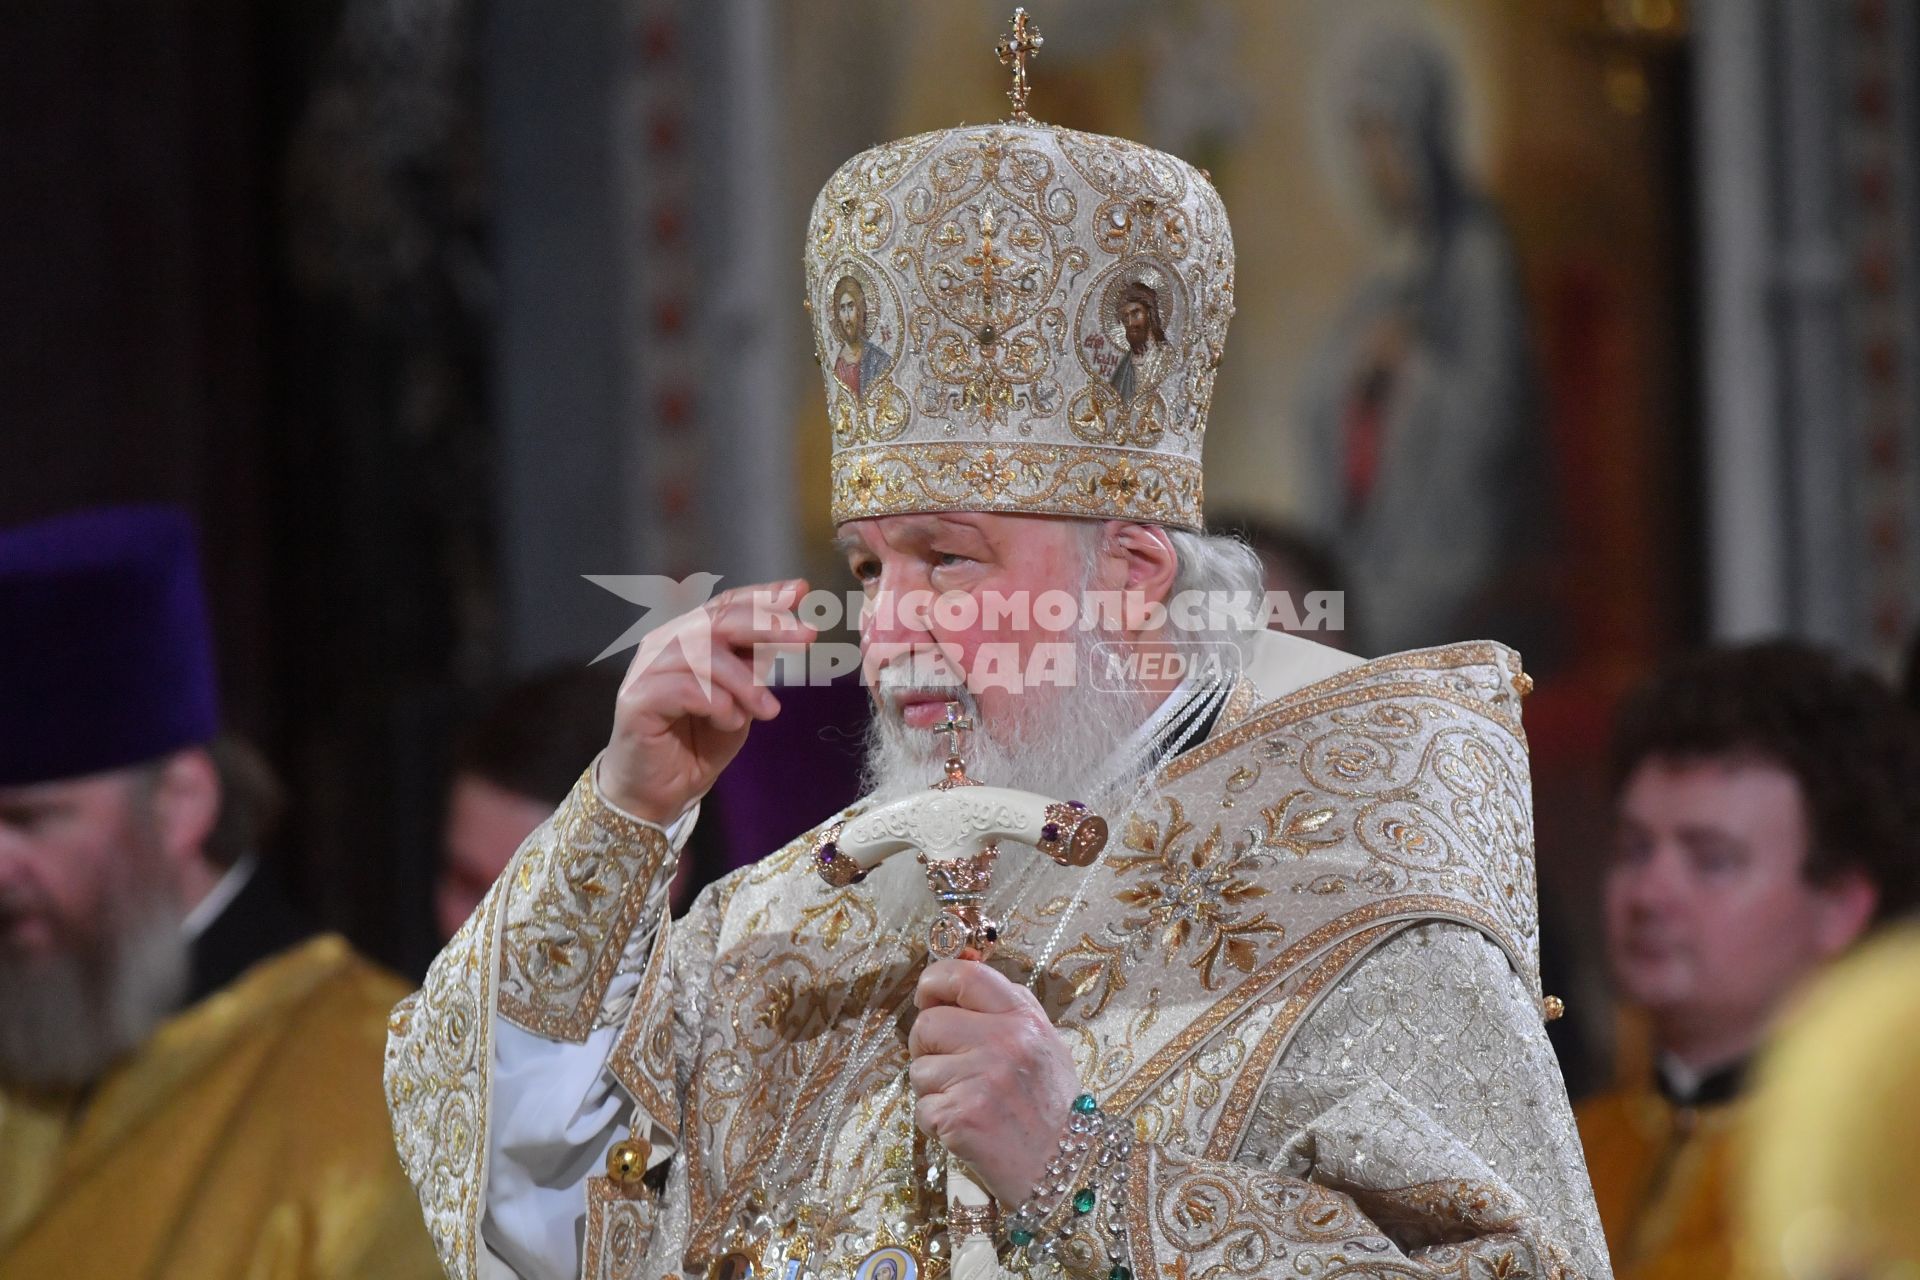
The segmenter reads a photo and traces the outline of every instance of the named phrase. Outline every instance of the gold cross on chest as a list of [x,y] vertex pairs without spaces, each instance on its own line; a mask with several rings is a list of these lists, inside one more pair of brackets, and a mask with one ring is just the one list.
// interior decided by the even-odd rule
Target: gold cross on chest
[[1023,6],[1015,9],[1009,31],[996,43],[996,52],[1002,64],[1013,68],[1013,86],[1007,93],[1014,106],[1013,120],[1020,123],[1032,123],[1025,106],[1030,92],[1027,63],[1029,58],[1038,53],[1044,42],[1041,32],[1030,21]]

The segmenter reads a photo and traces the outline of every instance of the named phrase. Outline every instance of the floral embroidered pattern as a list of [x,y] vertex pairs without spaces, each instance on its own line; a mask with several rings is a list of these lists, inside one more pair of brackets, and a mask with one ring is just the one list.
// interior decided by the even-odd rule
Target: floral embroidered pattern
[[675,1089],[675,1057],[673,1051],[675,1002],[673,998],[674,977],[670,964],[672,933],[670,923],[662,920],[623,1031],[609,1055],[608,1069],[659,1127],[677,1138],[678,1110],[671,1098]]
[[422,989],[399,1002],[390,1019],[384,1070],[384,1084],[400,1160],[420,1199],[424,1221],[442,1264],[451,1276],[475,1275],[486,1136],[489,1124],[486,1072],[492,1043],[492,983],[482,962],[497,923],[498,884],[472,918],[454,936]]
[[588,1204],[581,1272],[583,1280],[640,1280],[657,1215],[651,1192],[640,1198],[623,1196],[606,1177],[588,1178]]
[[1113,896],[1131,910],[1120,926],[1127,933],[1142,931],[1156,937],[1164,960],[1170,964],[1190,947],[1196,954],[1187,962],[1200,971],[1205,990],[1219,988],[1216,966],[1223,965],[1244,974],[1253,971],[1258,953],[1252,939],[1264,936],[1281,939],[1287,931],[1264,911],[1251,912],[1251,907],[1272,892],[1259,876],[1267,860],[1256,842],[1228,844],[1218,826],[1196,841],[1179,799],[1167,798],[1164,826],[1136,816],[1130,820],[1123,842],[1130,853],[1108,859],[1110,867],[1123,877],[1144,869],[1152,875],[1131,879]]
[[835,522],[886,515],[945,510],[1047,512],[1097,518],[1133,519],[1190,528],[1200,527],[1202,494],[1199,464],[1139,450],[1070,445],[1028,444],[975,448],[960,444],[929,443],[884,445],[837,452],[833,460],[832,518]]
[[[1538,1239],[1538,1219],[1526,1218],[1503,1189],[1459,1180],[1386,1190],[1367,1197],[1387,1210],[1384,1221],[1367,1213],[1351,1196],[1292,1176],[1228,1164],[1185,1160],[1151,1146],[1136,1151],[1131,1231],[1137,1273],[1156,1274],[1163,1259],[1168,1273],[1205,1280],[1284,1274],[1478,1280],[1555,1280],[1576,1275],[1561,1252]],[[1412,1239],[1443,1242],[1410,1246],[1399,1234],[1404,1229]]]

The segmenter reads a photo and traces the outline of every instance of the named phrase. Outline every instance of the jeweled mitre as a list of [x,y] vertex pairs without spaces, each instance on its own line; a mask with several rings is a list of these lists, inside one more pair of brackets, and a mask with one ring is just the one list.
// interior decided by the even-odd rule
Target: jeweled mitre
[[832,515],[835,522],[882,515],[953,510],[1000,511],[1138,520],[1194,529],[1202,527],[1202,436],[1233,303],[1233,251],[1225,207],[1205,174],[1173,156],[1121,139],[1023,122],[956,128],[901,140],[861,153],[836,171],[814,203],[805,258],[808,300],[832,425]]

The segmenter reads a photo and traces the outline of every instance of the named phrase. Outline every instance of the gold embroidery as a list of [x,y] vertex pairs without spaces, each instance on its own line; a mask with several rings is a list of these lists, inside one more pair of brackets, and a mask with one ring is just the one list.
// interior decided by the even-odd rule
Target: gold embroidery
[[1146,1159],[1147,1177],[1138,1184],[1147,1227],[1140,1240],[1147,1249],[1165,1242],[1166,1250],[1184,1253],[1201,1275],[1267,1276],[1282,1257],[1298,1268],[1313,1245],[1333,1246],[1389,1262],[1396,1252],[1342,1195],[1277,1173],[1184,1160],[1161,1151]]
[[[1340,1192],[1282,1174],[1233,1165],[1186,1160],[1160,1149],[1142,1147],[1135,1155],[1128,1231],[1138,1271],[1154,1275],[1161,1257],[1177,1258],[1177,1273],[1216,1280],[1228,1277],[1267,1277],[1278,1273],[1426,1277],[1504,1277],[1508,1280],[1572,1275],[1563,1251],[1540,1241],[1537,1218],[1522,1215],[1501,1190],[1462,1180],[1370,1193],[1362,1206]],[[1382,1217],[1370,1220],[1367,1209],[1380,1208]]]
[[1167,964],[1193,940],[1200,952],[1189,964],[1200,971],[1204,988],[1217,989],[1216,963],[1248,974],[1253,969],[1257,952],[1251,939],[1264,934],[1280,939],[1286,931],[1263,911],[1248,917],[1239,911],[1242,904],[1267,897],[1271,890],[1258,879],[1254,853],[1259,846],[1250,842],[1226,847],[1218,825],[1200,842],[1183,845],[1180,840],[1194,829],[1185,821],[1180,801],[1169,796],[1165,829],[1137,816],[1131,820],[1124,843],[1134,853],[1109,857],[1108,864],[1118,875],[1149,868],[1159,873],[1159,880],[1133,884],[1115,893],[1115,899],[1136,911],[1120,924],[1126,933],[1150,931],[1157,935]]
[[835,522],[923,511],[954,510],[1032,512],[1137,520],[1191,528],[1199,526],[1202,497],[1201,473],[1197,462],[1123,448],[1027,443],[978,448],[962,444],[932,442],[852,448],[836,452],[833,461],[832,516]]
[[678,1140],[680,1115],[666,1092],[674,1084],[672,975],[669,970],[671,924],[663,919],[624,1028],[609,1055],[607,1067],[654,1123]]
[[1498,940],[1538,990],[1532,820],[1525,745],[1509,680],[1519,657],[1501,645],[1479,642],[1403,654],[1362,664],[1279,700],[1161,766],[1157,779],[1167,786],[1220,776],[1229,809],[1238,789],[1267,790],[1258,772],[1275,767],[1313,784],[1314,792],[1293,797],[1301,812],[1317,814],[1331,805],[1333,816],[1310,834],[1331,833],[1337,820],[1348,836],[1328,849],[1364,852],[1365,862],[1342,855],[1300,890],[1336,897],[1361,892],[1384,897],[1432,889],[1475,902],[1500,923]]
[[[1485,697],[1474,694],[1473,676],[1458,676],[1454,672],[1496,662],[1511,651],[1490,643],[1478,642],[1375,659],[1317,682],[1252,712],[1250,718],[1161,766],[1161,776],[1170,780],[1186,775],[1256,738],[1265,736],[1293,722],[1363,704],[1424,696],[1488,719],[1505,732],[1520,734],[1519,718]],[[1413,672],[1413,680],[1388,683],[1379,677]]]
[[1454,919],[1482,930],[1501,942],[1498,924],[1489,915],[1455,899],[1436,895],[1376,901],[1321,926],[1259,968],[1193,1020],[1106,1097],[1105,1104],[1112,1114],[1129,1109],[1159,1081],[1226,1024],[1258,1001],[1297,967],[1350,930],[1390,920]]
[[639,1280],[655,1227],[656,1209],[650,1192],[636,1197],[623,1192],[610,1178],[594,1176],[587,1180],[587,1207],[581,1274],[584,1280]]
[[1526,1211],[1507,1190],[1471,1179],[1447,1179],[1394,1188],[1352,1188],[1348,1193],[1369,1217],[1408,1248],[1455,1242],[1466,1236],[1499,1234],[1519,1230]]
[[[1299,858],[1307,858],[1316,851],[1337,846],[1346,834],[1341,828],[1330,826],[1336,812],[1332,807],[1314,805],[1310,791],[1299,789],[1289,793],[1279,802],[1261,810],[1265,823],[1264,843],[1266,847],[1283,849]],[[1250,788],[1258,773],[1254,768],[1245,785]]]
[[423,1217],[441,1262],[451,1276],[475,1276],[490,1119],[487,1076],[492,1050],[493,967],[484,962],[497,934],[504,890],[498,883],[457,933],[429,972],[424,987],[401,1001],[390,1018],[383,1082],[394,1123],[397,1153],[420,1199]]
[[663,892],[671,849],[661,829],[626,818],[599,797],[589,772],[549,822],[550,839],[530,843],[502,879],[507,895],[500,950],[499,1012],[524,1028],[548,1037],[578,1043],[589,1033],[627,941],[652,896]]
[[879,920],[867,895],[850,892],[843,888],[824,901],[802,909],[798,921],[792,931],[792,941],[799,944],[811,928],[817,925],[820,939],[828,949],[836,948],[848,930],[857,928],[867,937],[880,928]]
[[[1215,729],[1199,766],[1176,760],[1152,779],[1158,792],[1114,864],[1084,872],[1039,865],[1029,907],[1009,913],[999,964],[1013,974],[1031,964],[1084,874],[1110,875],[1073,919],[1077,939],[1036,989],[1111,1114],[1128,1114],[1167,1151],[1217,1151],[1238,1143],[1261,1084],[1325,995],[1377,943],[1411,921],[1454,920],[1491,935],[1523,969],[1531,965],[1531,884],[1518,878],[1530,849],[1522,742],[1493,686],[1513,700],[1501,648],[1465,645],[1367,665]],[[803,1135],[826,1120],[836,1091],[853,1101],[844,1120],[815,1139],[836,1190],[817,1227],[819,1267],[859,1254],[853,1241],[910,1209],[911,1163],[886,1125],[912,1132],[903,1027],[888,1029],[919,962],[905,923],[875,909],[878,888],[841,905],[812,878],[805,835],[774,856],[715,885],[669,941],[656,940],[619,1037],[617,1078],[649,1114],[676,1115],[681,1134],[668,1198],[643,1270],[708,1252],[742,1212],[789,1116]],[[429,1062],[438,1079],[403,1088],[414,1069],[390,1071],[394,1095],[413,1091],[412,1149],[431,1155],[407,1160],[428,1205],[443,1196],[443,1258],[466,1276],[485,1171],[484,1055],[473,1045],[467,1084]],[[490,981],[508,971],[482,937],[444,955],[427,995],[396,1016],[402,1063],[437,1035],[476,1041],[489,1021]],[[510,881],[522,941],[588,908],[598,937],[628,901],[557,870],[571,841],[604,860],[607,850],[556,823],[547,851]],[[840,1080],[865,1029],[879,1037],[857,1080]],[[1298,1220],[1306,1232],[1340,1221],[1338,1196]],[[1188,1224],[1226,1203],[1194,1182]],[[882,924],[900,935],[857,965]],[[1155,965],[1169,943],[1186,964]],[[1124,954],[1137,938],[1145,964]],[[817,1192],[773,1186],[771,1196]]]
[[1253,1108],[1271,1067],[1302,1018],[1333,982],[1349,970],[1357,959],[1392,933],[1394,925],[1378,925],[1349,937],[1329,949],[1326,957],[1315,964],[1282,1002],[1278,1014],[1252,1050],[1226,1104],[1223,1116],[1206,1151],[1208,1159],[1227,1160],[1234,1156],[1253,1116]]
[[591,1030],[629,934],[671,854],[660,830],[625,818],[596,797],[589,771],[552,818],[535,832],[430,970],[424,987],[397,1007],[391,1021],[386,1058],[386,1086],[401,1160],[420,1197],[425,1220],[443,1264],[452,1276],[474,1276],[486,1175],[494,1011],[554,1038],[582,1039]]
[[1208,735],[1208,740],[1243,720],[1253,711],[1257,694],[1256,687],[1251,680],[1243,675],[1237,678],[1234,688],[1224,709]]

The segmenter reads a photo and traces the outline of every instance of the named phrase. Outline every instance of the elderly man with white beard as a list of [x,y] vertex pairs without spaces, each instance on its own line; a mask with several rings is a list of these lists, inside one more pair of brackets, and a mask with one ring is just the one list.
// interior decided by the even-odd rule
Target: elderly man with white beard
[[[627,672],[609,744],[393,1017],[387,1084],[401,1152],[450,1275],[898,1280],[1050,1273],[1109,1280],[1210,1276],[1608,1276],[1608,1265],[1566,1098],[1543,1028],[1522,698],[1529,684],[1511,650],[1481,641],[1362,662],[1297,637],[1243,631],[1226,643],[1235,660],[1181,679],[1113,681],[1105,660],[1221,640],[1184,629],[1183,591],[1259,592],[1259,565],[1243,546],[1202,532],[1198,454],[1232,299],[1232,247],[1219,197],[1199,170],[1133,143],[1036,124],[1020,112],[1012,123],[941,131],[876,148],[841,167],[815,203],[806,252],[807,303],[825,353],[837,280],[862,279],[874,338],[897,357],[857,398],[822,364],[833,429],[833,508],[842,552],[868,597],[861,638],[875,690],[869,796],[704,892],[683,919],[667,918],[664,892],[703,795],[780,696],[764,679],[770,651],[810,642],[799,581],[733,589],[678,622]],[[907,856],[850,866],[859,820],[953,778],[950,700],[975,727],[961,754],[969,778],[1053,800],[1025,843],[1003,837],[984,903],[993,950],[942,943],[924,869]],[[1110,385],[1129,287],[1157,280],[1170,355],[1122,401]],[[1124,603],[1064,635],[1035,623],[1048,592],[1088,600],[1117,591]],[[1058,849],[1097,813],[1113,835],[1092,865],[1067,865]],[[919,592],[965,608],[902,608]]]

